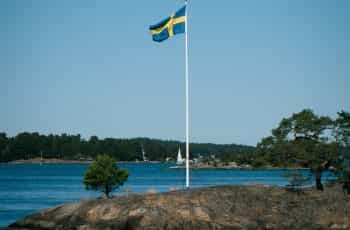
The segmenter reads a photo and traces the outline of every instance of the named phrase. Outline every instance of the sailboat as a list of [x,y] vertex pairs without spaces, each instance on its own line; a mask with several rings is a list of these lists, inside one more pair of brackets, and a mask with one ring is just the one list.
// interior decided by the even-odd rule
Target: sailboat
[[178,150],[177,161],[178,166],[179,164],[183,164],[184,163],[184,159],[182,157],[181,153],[181,149],[180,146]]
[[149,161],[148,160],[145,154],[145,152],[143,146],[144,145],[141,145],[142,151],[142,155],[144,163],[145,162]]

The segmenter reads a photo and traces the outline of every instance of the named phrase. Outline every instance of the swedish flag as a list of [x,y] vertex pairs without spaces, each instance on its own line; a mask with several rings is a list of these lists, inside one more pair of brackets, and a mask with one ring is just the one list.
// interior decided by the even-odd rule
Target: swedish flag
[[174,14],[155,25],[151,25],[149,28],[152,35],[153,41],[160,42],[161,42],[176,34],[178,34],[185,33],[186,13],[186,6],[183,6],[182,8],[175,13]]

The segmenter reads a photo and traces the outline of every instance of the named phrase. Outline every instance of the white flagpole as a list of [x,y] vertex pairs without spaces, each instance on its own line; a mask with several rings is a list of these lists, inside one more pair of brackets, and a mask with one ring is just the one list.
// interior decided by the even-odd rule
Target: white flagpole
[[185,68],[186,74],[185,73],[186,80],[186,187],[188,190],[189,186],[189,61],[188,42],[188,22],[187,11],[188,13],[187,7],[188,1],[186,0],[185,1],[186,8],[185,13],[185,46],[186,52],[185,50],[186,62],[186,70]]

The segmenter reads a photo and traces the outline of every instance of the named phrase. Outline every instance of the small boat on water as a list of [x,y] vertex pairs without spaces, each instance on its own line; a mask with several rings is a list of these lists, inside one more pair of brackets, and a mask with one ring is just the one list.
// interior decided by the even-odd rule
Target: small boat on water
[[185,161],[182,157],[180,145],[179,147],[177,157],[176,165],[174,166],[169,167],[169,168],[174,169],[180,169],[184,168],[184,165]]
[[141,147],[142,151],[141,149],[142,153],[142,157],[144,162],[148,162],[149,161],[146,156],[143,146],[142,144]]
[[181,150],[180,146],[179,146],[177,158],[177,162],[175,162],[179,165],[183,164],[184,163],[184,159],[182,157]]

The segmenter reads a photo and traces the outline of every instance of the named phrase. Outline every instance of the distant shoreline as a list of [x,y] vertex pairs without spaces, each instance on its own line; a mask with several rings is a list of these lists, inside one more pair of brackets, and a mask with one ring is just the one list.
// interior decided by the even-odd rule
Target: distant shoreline
[[[41,164],[39,163],[46,164],[90,164],[94,161],[92,160],[68,160],[55,158],[45,159],[41,160],[41,158],[34,158],[30,159],[24,159],[16,160],[4,163],[2,164]],[[138,162],[134,161],[117,161],[117,163],[160,163],[160,161],[145,161],[147,162],[141,161]]]
[[[229,166],[217,166],[217,167],[209,165],[199,166],[190,165],[190,169],[193,170],[260,170],[258,169],[265,170],[307,170],[310,168],[294,167],[261,167],[257,168],[251,167]],[[1,164],[41,164],[39,163],[46,164],[90,164],[94,161],[92,160],[68,160],[55,158],[45,159],[41,160],[40,158],[34,158],[30,159],[25,159],[27,160],[22,159],[13,161],[0,163]],[[117,161],[117,164],[122,163],[136,163],[143,164],[147,163],[151,164],[158,163],[162,163],[162,161]],[[185,170],[185,166],[181,165],[179,165],[175,166],[169,167],[169,169],[181,170]],[[174,162],[167,162],[170,163],[176,163]]]
[[35,158],[31,158],[33,159],[21,159],[8,162],[5,164],[37,164],[41,163],[46,164],[60,164],[58,163],[67,164],[73,164],[86,163],[90,163],[93,161],[87,160],[67,160],[55,158],[47,159]]
[[[243,167],[237,166],[239,167],[221,166],[216,167],[212,166],[208,166],[202,167],[194,166],[190,166],[190,169],[193,170],[308,170],[311,168],[293,167],[254,167]],[[184,170],[187,168],[184,166],[172,166],[174,167],[170,167],[170,169],[180,170]]]

